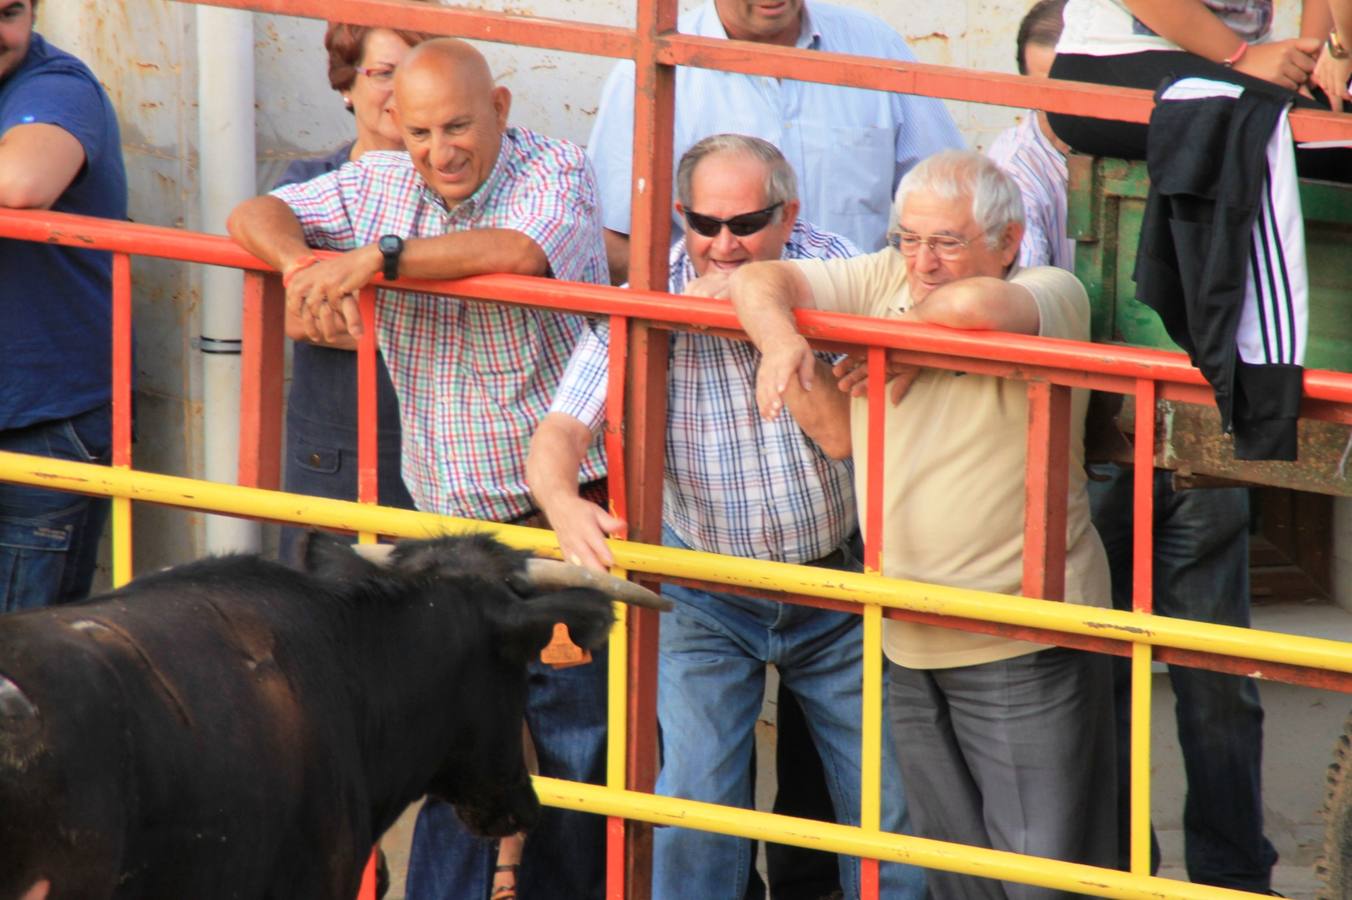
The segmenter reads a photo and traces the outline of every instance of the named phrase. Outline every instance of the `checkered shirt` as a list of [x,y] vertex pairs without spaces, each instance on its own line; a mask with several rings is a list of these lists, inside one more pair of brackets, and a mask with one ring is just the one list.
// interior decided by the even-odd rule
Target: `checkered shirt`
[[[530,440],[584,326],[580,317],[451,297],[380,290],[377,296],[377,334],[398,395],[403,433],[403,478],[420,510],[503,522],[531,511],[534,507],[524,480],[524,462]],[[311,246],[345,251],[374,242],[383,234],[426,238],[474,228],[507,228],[526,234],[544,251],[555,279],[605,284],[608,278],[594,177],[581,150],[573,144],[510,127],[488,180],[470,197],[451,211],[417,173],[406,152],[372,152],[330,174],[272,192],[293,209]],[[583,462],[583,482],[604,476],[605,468],[599,437]]]
[[[829,459],[786,413],[771,423],[760,418],[755,401],[755,376],[761,356],[750,343],[694,333],[677,333],[672,335],[668,390],[668,422],[665,453],[664,519],[683,541],[697,549],[742,557],[798,563],[816,560],[834,551],[856,526],[856,513],[850,463]],[[596,431],[604,422],[607,385],[609,331],[605,322],[590,323],[571,358],[550,411],[570,414]],[[850,257],[858,254],[852,243],[841,237],[798,222],[781,255],[785,259]],[[668,290],[678,295],[696,275],[683,240],[672,247]]]

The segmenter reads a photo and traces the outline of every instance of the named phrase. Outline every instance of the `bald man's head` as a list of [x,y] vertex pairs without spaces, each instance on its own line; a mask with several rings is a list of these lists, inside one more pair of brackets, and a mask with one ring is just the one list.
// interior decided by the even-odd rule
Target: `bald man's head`
[[432,189],[452,208],[470,197],[491,175],[507,123],[511,97],[507,87],[495,86],[486,60],[474,47],[458,39],[442,38],[424,42],[412,49],[397,68],[394,87],[395,104],[393,112],[416,169]]

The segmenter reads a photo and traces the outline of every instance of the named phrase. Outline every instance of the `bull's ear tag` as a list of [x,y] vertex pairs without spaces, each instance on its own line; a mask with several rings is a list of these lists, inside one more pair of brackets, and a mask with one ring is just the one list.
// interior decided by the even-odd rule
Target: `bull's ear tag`
[[566,624],[558,621],[554,626],[553,634],[549,643],[541,652],[540,660],[556,668],[565,668],[585,664],[592,661],[591,653],[573,642]]

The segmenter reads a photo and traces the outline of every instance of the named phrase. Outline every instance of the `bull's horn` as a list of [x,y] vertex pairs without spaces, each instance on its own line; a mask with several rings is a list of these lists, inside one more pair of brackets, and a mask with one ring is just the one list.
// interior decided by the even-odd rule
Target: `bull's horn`
[[375,564],[385,566],[389,564],[389,558],[396,545],[387,543],[367,544],[355,544],[351,547],[357,555]]
[[669,612],[673,605],[671,601],[641,586],[606,573],[597,572],[583,567],[551,559],[534,558],[527,561],[527,577],[535,588],[561,588],[574,587],[595,589],[623,602],[637,606]]

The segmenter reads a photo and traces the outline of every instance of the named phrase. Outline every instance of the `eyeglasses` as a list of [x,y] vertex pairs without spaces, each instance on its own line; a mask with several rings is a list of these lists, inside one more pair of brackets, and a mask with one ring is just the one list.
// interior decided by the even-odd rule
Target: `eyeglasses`
[[889,244],[895,247],[906,257],[915,257],[923,244],[937,257],[946,260],[954,260],[962,257],[973,241],[985,235],[985,231],[975,237],[966,239],[948,235],[931,235],[925,236],[903,229],[889,235]]
[[745,237],[760,231],[767,226],[776,210],[783,205],[783,200],[763,209],[738,215],[725,219],[701,214],[688,210],[684,210],[684,218],[692,230],[704,237],[716,237],[725,225],[732,234],[739,237]]
[[395,73],[395,69],[391,67],[374,68],[360,67],[354,67],[357,72],[369,78],[373,81],[379,84],[386,84],[392,81]]

